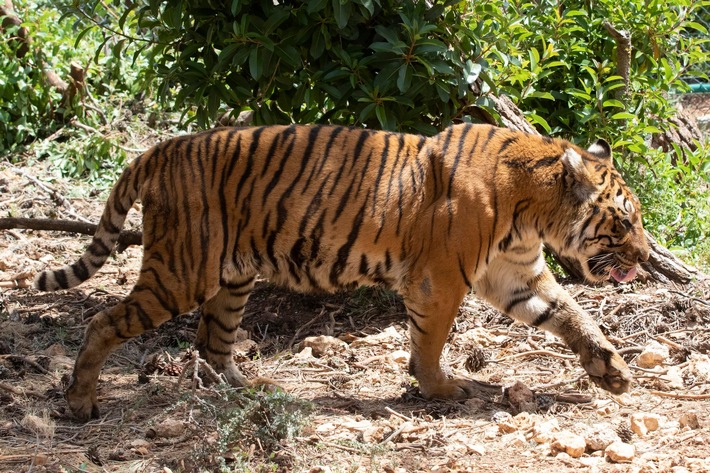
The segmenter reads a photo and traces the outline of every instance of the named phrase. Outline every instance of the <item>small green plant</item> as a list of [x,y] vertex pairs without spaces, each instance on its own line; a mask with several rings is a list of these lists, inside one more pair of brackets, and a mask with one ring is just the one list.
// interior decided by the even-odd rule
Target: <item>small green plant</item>
[[[241,453],[253,443],[258,441],[264,450],[273,451],[277,449],[281,441],[293,437],[300,432],[313,408],[311,404],[280,390],[271,391],[253,390],[244,390],[228,388],[224,391],[227,407],[217,413],[218,429],[220,440],[220,448],[223,453],[232,452],[235,458],[242,458]],[[226,464],[222,458],[222,471],[234,471],[227,468]]]

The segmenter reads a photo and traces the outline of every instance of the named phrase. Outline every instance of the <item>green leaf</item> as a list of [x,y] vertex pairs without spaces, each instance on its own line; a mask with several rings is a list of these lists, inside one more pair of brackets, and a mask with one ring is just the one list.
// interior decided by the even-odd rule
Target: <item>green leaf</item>
[[397,82],[397,86],[400,92],[404,93],[410,88],[412,79],[412,69],[408,64],[404,64],[399,68]]
[[389,27],[382,25],[377,25],[374,30],[388,42],[392,44],[399,42],[399,38],[397,33],[393,27]]
[[328,0],[309,0],[307,6],[307,12],[310,14],[321,11],[325,8],[328,2]]
[[464,66],[463,72],[465,80],[469,84],[473,84],[479,76],[483,68],[480,63],[475,63],[470,60],[467,60]]
[[351,2],[342,3],[341,0],[332,0],[334,15],[337,24],[340,29],[344,29],[347,25],[350,17],[351,11]]
[[636,116],[630,113],[626,112],[619,112],[611,116],[611,119],[618,120],[627,120],[634,119],[637,117]]
[[530,65],[529,69],[532,71],[535,71],[539,62],[540,58],[539,52],[535,48],[531,48],[529,51],[529,57]]
[[262,58],[259,57],[259,53],[260,49],[258,47],[251,49],[249,56],[249,68],[250,74],[254,80],[258,80],[262,77],[263,67]]
[[531,97],[550,100],[555,100],[554,96],[549,92],[538,91],[534,91],[528,94],[527,93],[527,97]]
[[534,124],[540,125],[546,132],[546,133],[550,134],[552,130],[550,126],[547,121],[536,113],[533,112],[525,116],[530,120],[528,121],[532,122]]
[[81,31],[74,42],[74,49],[78,48],[82,38],[89,32],[94,29],[95,25],[92,25],[88,27]]
[[625,106],[621,101],[614,99],[608,99],[604,101],[602,105],[604,108],[608,107],[612,107],[625,108]]
[[359,115],[358,120],[360,123],[364,123],[371,117],[376,105],[375,103],[370,103],[364,107],[361,111]]

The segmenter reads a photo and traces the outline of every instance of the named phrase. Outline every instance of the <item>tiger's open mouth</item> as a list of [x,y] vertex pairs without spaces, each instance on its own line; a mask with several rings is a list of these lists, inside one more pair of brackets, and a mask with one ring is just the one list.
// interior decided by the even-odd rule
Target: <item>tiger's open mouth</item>
[[610,272],[610,276],[618,282],[621,283],[625,283],[630,281],[634,279],[637,273],[636,267],[633,267],[627,270],[622,269],[617,267],[613,267]]
[[611,278],[620,283],[625,283],[634,279],[637,274],[637,269],[635,265],[630,265],[627,263],[622,263],[613,253],[602,253],[590,258],[587,262],[591,274],[600,280],[605,280]]

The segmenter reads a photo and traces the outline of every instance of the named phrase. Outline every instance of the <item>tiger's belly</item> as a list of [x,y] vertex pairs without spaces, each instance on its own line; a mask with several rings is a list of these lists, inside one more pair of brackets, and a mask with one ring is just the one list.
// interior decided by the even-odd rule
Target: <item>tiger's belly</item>
[[370,247],[354,242],[349,248],[346,244],[326,245],[301,237],[294,240],[289,251],[277,251],[269,252],[267,248],[261,249],[253,248],[248,252],[241,252],[235,261],[235,266],[240,273],[253,274],[257,273],[275,283],[300,292],[333,292],[345,290],[352,290],[360,286],[379,286],[399,291],[405,284],[408,268],[407,262],[393,256],[393,252],[388,248],[375,245]]

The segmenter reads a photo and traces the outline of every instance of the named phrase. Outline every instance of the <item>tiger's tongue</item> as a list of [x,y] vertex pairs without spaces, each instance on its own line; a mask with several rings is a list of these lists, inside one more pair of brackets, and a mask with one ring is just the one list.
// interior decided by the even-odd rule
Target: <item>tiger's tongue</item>
[[637,271],[635,267],[626,272],[617,268],[612,269],[611,276],[617,281],[621,283],[629,282],[635,278]]

